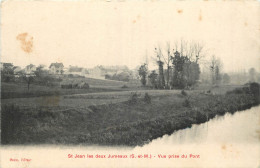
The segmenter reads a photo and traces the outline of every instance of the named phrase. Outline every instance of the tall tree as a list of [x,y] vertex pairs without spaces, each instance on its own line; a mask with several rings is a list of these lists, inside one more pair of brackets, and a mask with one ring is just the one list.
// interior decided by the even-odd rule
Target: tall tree
[[174,54],[174,57],[171,58],[174,69],[173,79],[172,83],[173,87],[182,88],[186,87],[185,86],[184,81],[184,74],[183,69],[184,71],[184,66],[185,62],[189,59],[187,57],[183,56],[182,57],[178,51],[177,50]]
[[14,67],[12,63],[3,63],[3,68],[1,72],[1,79],[6,82],[9,82],[14,79],[14,69],[13,69]]
[[152,83],[153,88],[157,88],[158,87],[157,84],[158,75],[155,70],[153,70],[148,77],[150,81],[151,85]]
[[157,61],[159,73],[158,80],[158,87],[160,88],[164,88],[165,86],[164,71],[163,67],[164,63],[162,60],[163,56],[160,46],[157,48],[159,49],[155,48],[155,50],[157,57]]
[[215,57],[215,55],[214,55],[211,57],[210,64],[209,68],[211,72],[212,84],[213,85],[218,85],[220,83],[221,79],[221,63],[220,59]]
[[147,65],[146,64],[142,64],[144,65],[141,65],[138,71],[139,73],[140,78],[141,76],[141,82],[143,86],[146,86],[146,81],[147,83],[146,78],[146,77],[148,73]]

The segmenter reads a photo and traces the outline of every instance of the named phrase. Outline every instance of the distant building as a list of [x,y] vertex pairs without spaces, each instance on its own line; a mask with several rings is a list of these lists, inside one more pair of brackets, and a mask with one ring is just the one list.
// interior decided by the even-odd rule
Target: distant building
[[85,76],[87,77],[101,79],[105,79],[105,73],[106,73],[102,66],[97,66],[91,69],[87,69],[86,75]]
[[28,65],[25,67],[25,73],[28,74],[33,74],[36,70],[36,66],[32,64]]
[[84,68],[76,66],[69,66],[69,67],[65,72],[65,74],[70,74],[74,75],[85,76],[87,74],[87,70]]
[[57,74],[55,75],[63,74],[64,70],[63,71],[64,66],[63,63],[59,63],[55,62],[57,63],[51,63],[51,65],[49,67],[49,73],[52,74]]

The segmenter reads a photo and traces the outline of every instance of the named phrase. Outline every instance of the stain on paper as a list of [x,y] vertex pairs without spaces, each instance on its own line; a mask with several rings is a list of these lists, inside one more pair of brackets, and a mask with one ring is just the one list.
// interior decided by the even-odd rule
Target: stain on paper
[[184,10],[180,9],[176,11],[180,14],[184,12],[182,11]]
[[31,53],[33,49],[33,37],[28,35],[28,33],[22,33],[18,35],[17,34],[16,39],[20,41],[21,45],[21,49],[25,52],[27,53]]

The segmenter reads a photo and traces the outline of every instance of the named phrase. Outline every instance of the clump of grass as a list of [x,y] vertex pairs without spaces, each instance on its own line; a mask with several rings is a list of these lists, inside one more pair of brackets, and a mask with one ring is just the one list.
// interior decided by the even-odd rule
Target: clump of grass
[[144,100],[145,103],[150,104],[151,104],[151,96],[147,93],[145,93]]

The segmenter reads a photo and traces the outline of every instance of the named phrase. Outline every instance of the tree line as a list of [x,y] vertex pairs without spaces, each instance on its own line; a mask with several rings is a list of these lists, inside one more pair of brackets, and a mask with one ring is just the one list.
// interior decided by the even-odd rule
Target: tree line
[[[138,72],[141,78],[141,82],[144,87],[147,83],[147,80],[149,80],[153,88],[162,89],[180,88],[179,89],[194,87],[199,79],[200,69],[199,63],[200,59],[204,56],[203,53],[203,44],[196,42],[189,43],[181,39],[180,43],[176,42],[173,48],[171,48],[170,43],[166,43],[166,54],[163,54],[161,46],[155,47],[154,51],[156,54],[156,63],[158,67],[158,71],[154,70],[148,75],[148,67],[147,62],[141,65]],[[166,68],[163,67],[166,65]]]
[[[161,46],[155,47],[154,50],[155,56],[151,57],[158,67],[158,69],[149,71],[147,62],[141,65],[138,70],[138,73],[140,77],[140,81],[143,86],[147,86],[147,85],[151,86],[155,89],[187,89],[194,88],[198,83],[204,81],[200,81],[201,69],[200,70],[201,64],[206,65],[206,69],[209,74],[207,81],[207,83],[213,86],[217,86],[221,84],[229,84],[231,80],[230,75],[222,72],[223,66],[221,59],[213,55],[207,60],[204,59],[208,53],[207,54],[207,50],[202,43],[196,42],[188,42],[184,40],[176,41],[172,47],[168,41],[164,50],[163,50]],[[254,68],[250,68],[248,74],[249,78],[248,80],[252,82],[257,81],[258,77],[257,73]],[[247,82],[247,78],[246,80],[243,82]]]

